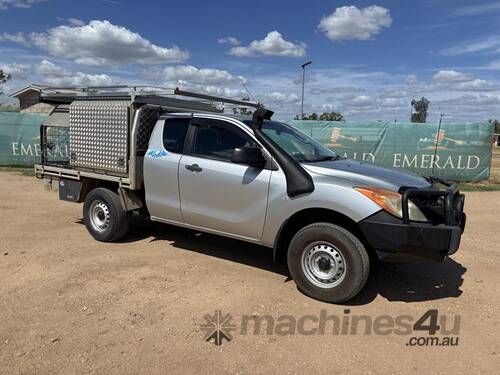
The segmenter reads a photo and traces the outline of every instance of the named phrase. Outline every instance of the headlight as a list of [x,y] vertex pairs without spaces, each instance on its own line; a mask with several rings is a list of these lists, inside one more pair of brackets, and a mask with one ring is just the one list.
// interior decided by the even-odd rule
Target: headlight
[[[365,187],[355,187],[356,190],[371,200],[389,213],[399,218],[402,218],[402,195],[399,193],[384,189]],[[418,207],[410,200],[408,200],[408,207],[409,219],[412,221],[418,221],[425,222],[428,220]]]

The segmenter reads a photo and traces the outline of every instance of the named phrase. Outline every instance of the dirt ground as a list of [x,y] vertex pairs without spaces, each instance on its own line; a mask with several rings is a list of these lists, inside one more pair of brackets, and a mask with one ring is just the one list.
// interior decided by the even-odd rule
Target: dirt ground
[[[499,317],[500,299],[500,233],[499,228],[500,192],[472,192],[466,194],[466,209],[469,219],[460,250],[443,264],[380,266],[373,270],[366,288],[354,301],[342,306],[322,303],[302,295],[289,279],[285,267],[272,264],[271,250],[239,242],[159,224],[137,226],[122,243],[106,244],[93,241],[82,223],[81,205],[58,201],[55,191],[47,191],[43,182],[13,173],[0,173],[0,374],[59,373],[63,374],[112,373],[120,374],[266,373],[374,373],[497,374],[500,361]],[[410,337],[427,337],[426,332],[416,331],[408,335],[388,334],[334,334],[330,328],[323,334],[280,335],[278,329],[270,335],[241,334],[238,328],[232,332],[232,340],[219,346],[205,340],[200,325],[206,323],[204,316],[219,310],[231,316],[237,327],[244,317],[269,315],[276,319],[288,314],[297,319],[305,315],[319,316],[322,310],[338,316],[366,315],[374,319],[385,314],[393,318],[404,314],[417,319],[430,309],[437,309],[439,316],[454,322],[460,317],[457,346],[407,346]],[[444,337],[440,331],[435,336]]]

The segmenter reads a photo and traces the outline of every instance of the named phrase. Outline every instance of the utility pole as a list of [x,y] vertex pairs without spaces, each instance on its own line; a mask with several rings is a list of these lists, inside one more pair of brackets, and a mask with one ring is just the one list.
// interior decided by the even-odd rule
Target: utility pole
[[303,121],[304,117],[304,97],[305,79],[305,68],[313,62],[311,61],[309,61],[301,65],[302,69],[302,91],[301,110],[301,118]]

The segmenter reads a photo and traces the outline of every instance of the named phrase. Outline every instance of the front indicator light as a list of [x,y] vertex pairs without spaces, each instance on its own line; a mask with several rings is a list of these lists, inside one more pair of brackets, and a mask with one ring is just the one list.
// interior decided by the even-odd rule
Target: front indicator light
[[[388,190],[378,188],[362,187],[355,187],[356,190],[378,205],[387,212],[399,218],[402,218],[402,196],[400,193]],[[408,209],[409,219],[412,221],[426,222],[428,220],[418,207],[410,200],[408,200]]]

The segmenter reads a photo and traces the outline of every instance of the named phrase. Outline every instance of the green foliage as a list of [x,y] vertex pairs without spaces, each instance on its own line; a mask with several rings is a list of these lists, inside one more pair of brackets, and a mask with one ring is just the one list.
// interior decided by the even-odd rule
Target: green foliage
[[[239,107],[237,108],[233,108],[233,113],[236,115],[244,115],[248,116],[252,115],[253,112],[247,107]],[[243,98],[240,100],[245,101],[250,101],[250,98]]]
[[318,120],[318,116],[319,117],[317,113],[313,113],[311,114],[305,114],[304,113],[303,118],[299,118],[301,117],[298,115],[293,119],[298,120]]
[[6,73],[2,70],[0,68],[0,83],[4,83],[11,78],[11,75]]
[[0,95],[3,94],[3,90],[1,84],[5,83],[5,82],[11,78],[11,75],[7,73],[0,69]]
[[[304,116],[303,120],[310,120],[331,121],[344,121],[343,115],[341,113],[331,111],[333,112],[325,112],[319,115],[316,113],[308,114],[304,114]],[[295,118],[295,120],[301,120],[301,119],[298,114]]]
[[320,115],[319,120],[324,121],[344,121],[343,115],[339,112],[325,112]]
[[18,105],[14,104],[0,104],[0,112],[20,112],[20,108]]
[[494,124],[494,133],[500,133],[500,121],[495,119],[490,119],[489,122]]

